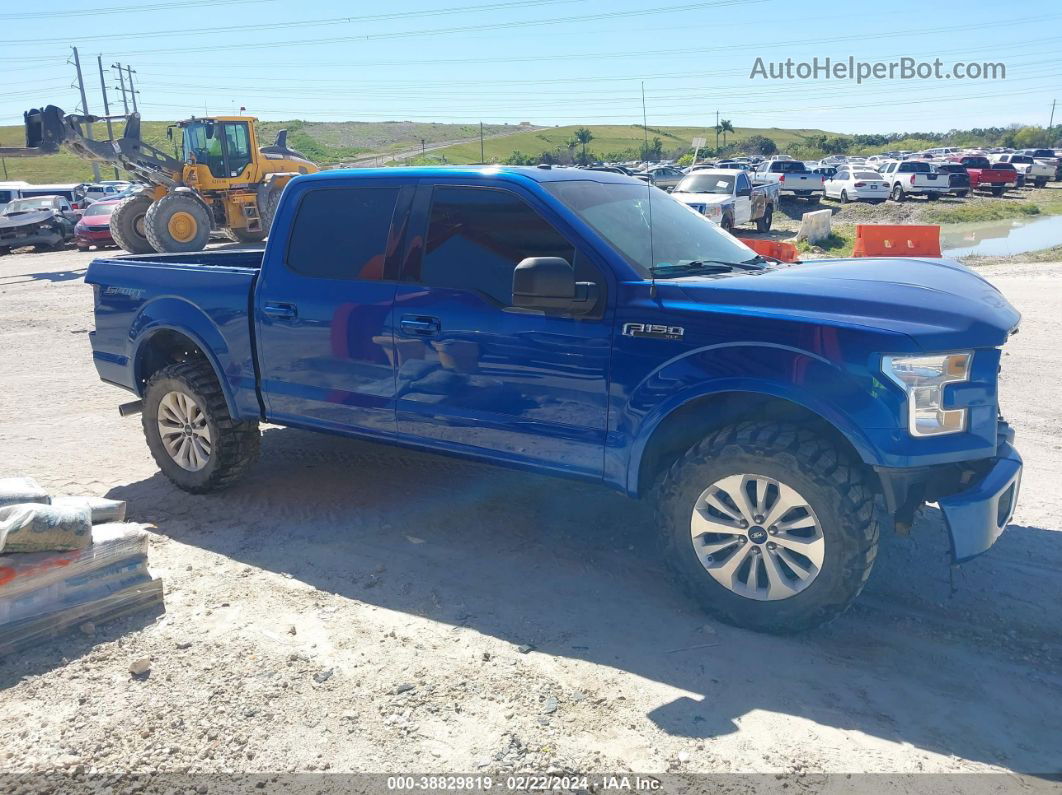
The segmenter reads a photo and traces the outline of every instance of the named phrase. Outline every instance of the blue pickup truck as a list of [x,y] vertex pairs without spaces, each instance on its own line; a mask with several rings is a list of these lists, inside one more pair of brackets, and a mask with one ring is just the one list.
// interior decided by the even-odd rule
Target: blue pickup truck
[[785,632],[820,624],[838,614],[858,595],[874,563],[881,527],[905,529],[925,502],[941,507],[957,562],[991,547],[1014,511],[1022,465],[998,408],[997,379],[1002,348],[1021,318],[993,286],[968,269],[947,260],[891,259],[834,260],[787,266],[767,260],[662,191],[622,175],[567,168],[470,168],[333,171],[295,178],[284,193],[265,249],[96,259],[86,275],[95,292],[94,362],[102,379],[136,394],[123,413],[140,411],[147,443],[162,471],[180,488],[197,493],[229,486],[249,468],[258,451],[260,421],[380,441],[604,483],[631,497],[653,499],[666,560],[697,602],[726,621],[759,630]]

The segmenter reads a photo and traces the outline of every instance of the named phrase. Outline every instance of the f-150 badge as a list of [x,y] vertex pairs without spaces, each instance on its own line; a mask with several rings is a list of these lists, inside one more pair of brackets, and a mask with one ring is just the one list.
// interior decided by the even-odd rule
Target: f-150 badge
[[626,336],[648,338],[664,340],[678,340],[682,338],[684,334],[684,328],[677,326],[670,326],[657,324],[635,323],[624,323],[622,334]]

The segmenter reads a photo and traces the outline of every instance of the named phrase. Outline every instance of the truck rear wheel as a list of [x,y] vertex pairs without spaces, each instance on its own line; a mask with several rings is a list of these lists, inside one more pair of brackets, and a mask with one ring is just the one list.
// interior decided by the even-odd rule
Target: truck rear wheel
[[764,233],[769,231],[772,225],[773,219],[773,208],[771,205],[767,205],[761,218],[756,221],[756,227],[758,232]]
[[186,193],[169,193],[152,204],[145,217],[145,230],[148,240],[156,251],[162,253],[193,252],[202,250],[209,241],[211,226],[211,219],[207,208],[196,198]]
[[904,201],[906,197],[904,192],[902,188],[898,183],[893,188],[891,192],[891,197],[895,202],[900,203]]
[[146,215],[152,204],[152,198],[145,194],[138,194],[125,199],[116,205],[109,219],[110,234],[116,244],[129,253],[138,254],[154,253],[155,250],[146,235]]
[[202,361],[175,364],[162,369],[151,377],[145,389],[142,422],[149,449],[162,472],[178,487],[191,493],[204,493],[225,488],[238,479],[258,455],[260,438],[257,422],[240,422],[231,418],[220,386],[210,365]]
[[657,509],[664,540],[666,561],[693,597],[709,612],[729,623],[758,631],[788,633],[824,624],[842,613],[860,593],[875,562],[878,540],[878,508],[861,464],[824,437],[792,423],[747,423],[725,426],[692,448],[672,466],[660,485]]

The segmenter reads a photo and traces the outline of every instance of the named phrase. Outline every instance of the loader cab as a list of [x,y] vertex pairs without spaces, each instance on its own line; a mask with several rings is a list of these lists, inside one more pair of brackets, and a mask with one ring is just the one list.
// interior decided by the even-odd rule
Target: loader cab
[[211,176],[217,179],[231,179],[241,176],[254,157],[254,147],[253,132],[250,118],[231,119],[193,119],[182,124],[184,161],[208,166]]

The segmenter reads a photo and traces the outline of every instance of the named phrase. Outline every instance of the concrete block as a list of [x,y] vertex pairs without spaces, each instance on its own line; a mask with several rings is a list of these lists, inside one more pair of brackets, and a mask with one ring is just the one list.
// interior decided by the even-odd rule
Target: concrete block
[[796,237],[797,240],[806,240],[811,243],[818,243],[828,238],[831,233],[831,226],[832,210],[824,209],[803,214],[801,224]]

